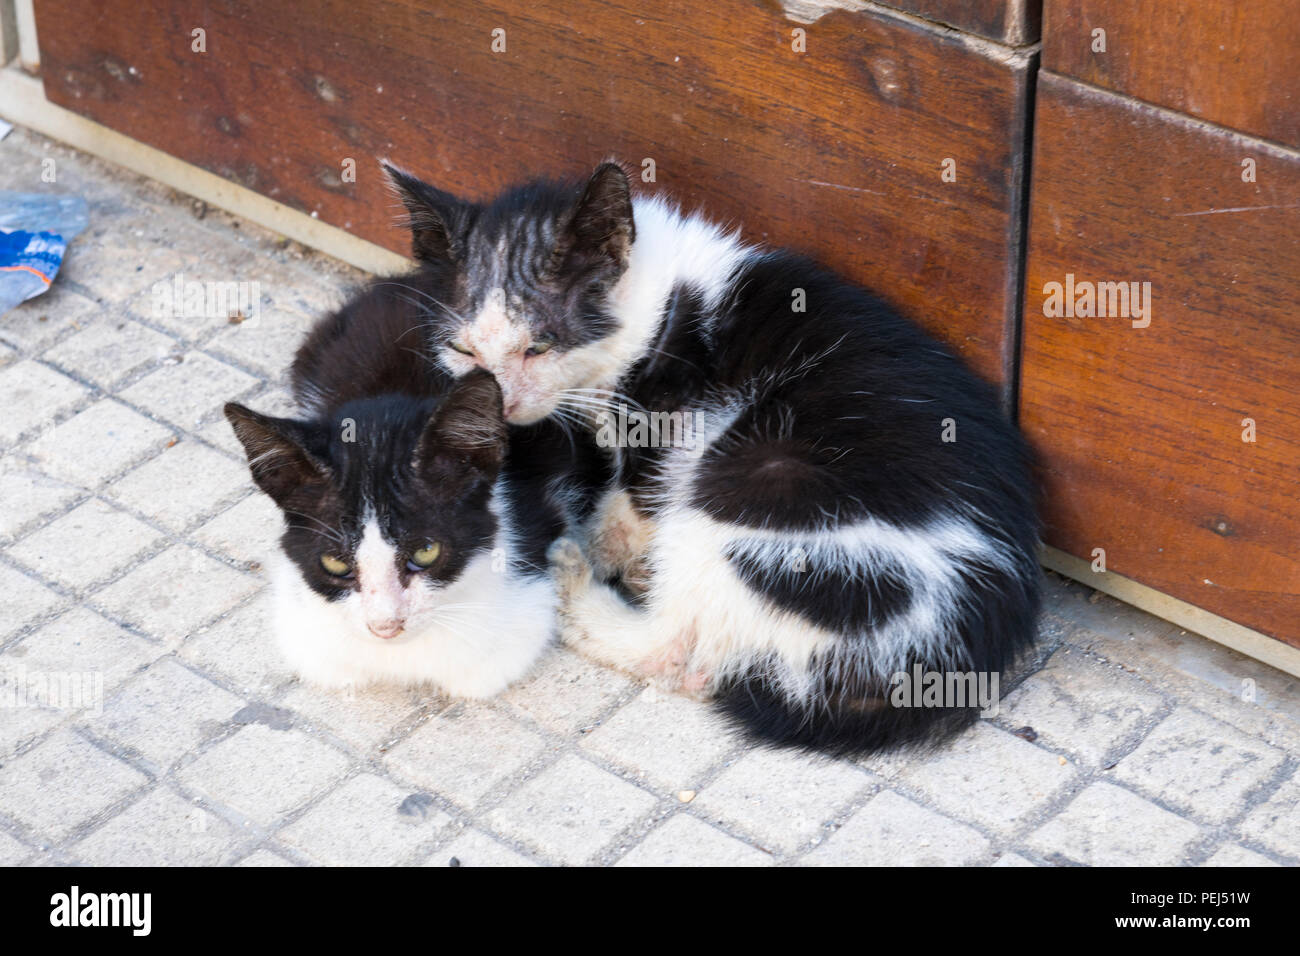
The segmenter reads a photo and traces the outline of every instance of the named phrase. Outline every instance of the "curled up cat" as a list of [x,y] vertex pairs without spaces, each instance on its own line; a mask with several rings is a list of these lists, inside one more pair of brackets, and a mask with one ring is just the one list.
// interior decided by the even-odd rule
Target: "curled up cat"
[[280,507],[285,525],[278,552],[268,559],[274,598],[273,626],[279,646],[295,671],[310,682],[329,687],[361,686],[373,682],[432,685],[455,696],[490,697],[527,672],[554,636],[556,592],[546,566],[546,547],[563,529],[572,497],[563,486],[573,447],[554,423],[515,429],[509,442],[500,388],[487,371],[455,379],[430,364],[419,341],[424,305],[437,276],[376,282],[314,328],[298,352],[290,378],[302,417],[275,419],[231,402],[224,411],[246,451],[254,481]]
[[863,753],[942,739],[976,719],[980,705],[970,697],[898,693],[918,675],[936,675],[946,692],[996,677],[1035,640],[1039,587],[1034,493],[1027,444],[1000,411],[995,393],[943,345],[867,291],[790,252],[750,246],[698,215],[688,215],[658,197],[634,197],[622,168],[606,162],[582,183],[534,182],[482,203],[459,199],[397,169],[388,170],[409,211],[414,254],[434,292],[423,304],[422,348],[441,371],[469,383],[489,370],[501,387],[504,416],[516,426],[552,420],[603,445],[610,463],[579,532],[552,546],[564,641],[597,660],[716,701],[722,712],[759,740],[838,753]]

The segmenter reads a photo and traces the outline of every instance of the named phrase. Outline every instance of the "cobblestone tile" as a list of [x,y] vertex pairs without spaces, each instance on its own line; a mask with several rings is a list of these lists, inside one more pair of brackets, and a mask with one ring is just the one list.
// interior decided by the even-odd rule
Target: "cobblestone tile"
[[754,750],[739,759],[699,793],[691,805],[696,813],[753,836],[761,849],[790,853],[824,836],[826,824],[852,804],[872,783],[872,777],[851,765],[787,751]]
[[479,830],[470,828],[460,834],[449,844],[425,861],[424,866],[432,867],[453,865],[468,867],[531,867],[537,864]]
[[208,351],[252,370],[272,381],[287,380],[286,373],[298,349],[316,319],[296,312],[265,308],[254,327],[247,324],[230,325],[218,332],[206,346]]
[[649,687],[582,741],[582,746],[648,781],[660,789],[671,791],[698,789],[705,771],[738,745],[739,741],[707,706],[696,701]]
[[94,866],[212,866],[227,861],[241,835],[217,816],[163,787],[157,787],[73,847],[71,851],[79,860]]
[[148,455],[163,449],[172,437],[171,431],[115,401],[105,400],[96,403],[32,442],[27,451],[42,469],[57,478],[85,488],[94,488]]
[[619,860],[616,865],[620,867],[761,867],[773,865],[774,861],[770,855],[724,833],[695,818],[685,814],[677,814],[654,830],[640,843]]
[[38,427],[50,424],[63,412],[73,408],[89,396],[89,390],[72,379],[31,360],[23,360],[0,368],[0,408],[5,412],[0,418],[0,445],[11,445],[22,435]]
[[174,646],[201,624],[228,610],[259,587],[255,580],[187,547],[177,545],[170,548],[139,566],[95,596],[92,601],[113,615]]
[[61,511],[71,502],[84,493],[77,487],[47,476],[18,462],[6,462],[0,474],[0,501],[4,501],[4,507],[0,509],[0,543],[10,543],[24,530],[29,528],[44,518]]
[[1027,841],[1029,847],[1047,859],[1058,859],[1090,866],[1173,865],[1179,863],[1188,847],[1202,836],[1200,829],[1194,824],[1113,784],[1098,782],[1089,786],[1058,815],[1034,832]]
[[42,577],[74,591],[83,591],[108,579],[160,543],[162,536],[148,526],[100,499],[90,499],[27,537],[7,551],[10,557]]
[[1267,801],[1251,811],[1240,826],[1240,831],[1245,837],[1289,858],[1300,860],[1300,770],[1279,788]]
[[[483,705],[465,703],[444,711],[423,724],[389,753],[387,762],[395,772],[465,807],[473,807],[495,786],[524,768],[544,753],[547,744],[542,737]],[[484,747],[484,740],[492,740],[492,746]]]
[[147,777],[103,752],[68,730],[60,730],[33,749],[5,763],[4,773],[0,775],[0,804],[11,815],[43,837],[62,841],[80,826],[147,783]]
[[239,861],[236,865],[242,867],[292,867],[296,865],[277,854],[264,849],[259,850]]
[[509,705],[549,730],[567,735],[586,730],[614,703],[634,690],[636,685],[618,673],[598,666],[565,649],[555,648],[544,657],[531,677],[508,690],[502,699]]
[[270,593],[264,589],[254,600],[209,626],[198,629],[181,646],[178,653],[207,672],[222,677],[248,697],[264,696],[293,677],[276,646],[270,628]]
[[326,690],[297,683],[284,695],[282,704],[300,714],[315,725],[323,727],[359,750],[377,755],[381,747],[390,742],[397,727],[408,723],[416,717],[422,706],[435,699],[430,693],[414,689],[372,686],[351,690]]
[[244,703],[241,699],[172,660],[166,659],[157,662],[108,701],[103,714],[91,723],[91,730],[130,748],[161,768],[165,768],[193,750],[239,711]]
[[224,403],[237,399],[258,385],[258,381],[245,373],[199,352],[189,352],[179,364],[164,366],[119,393],[122,399],[169,423],[185,429],[193,429],[209,417],[216,417]]
[[573,755],[565,755],[554,765],[522,786],[487,816],[487,822],[494,829],[570,866],[594,862],[604,847],[623,831],[652,811],[657,803],[650,794]]
[[119,503],[151,518],[173,532],[179,532],[243,494],[248,481],[248,469],[195,441],[182,441],[135,469],[110,487],[107,494]]
[[1064,752],[1080,764],[1093,770],[1108,764],[1126,744],[1130,744],[1164,706],[1164,699],[1146,683],[1114,666],[1087,659],[1083,653],[1067,646],[1054,653],[1042,671],[1028,678],[1002,702],[1001,720],[1007,727],[1032,726],[1039,743]]
[[62,603],[62,599],[56,593],[16,570],[0,565],[0,639],[5,638],[41,617]]
[[277,548],[284,529],[284,523],[279,509],[266,495],[255,493],[249,495],[193,532],[193,539],[249,568],[260,566]]
[[321,792],[344,774],[350,762],[344,754],[296,730],[275,730],[260,724],[251,724],[206,752],[178,772],[178,777],[184,784],[262,825],[271,825]]
[[45,359],[82,378],[106,389],[120,382],[139,369],[155,364],[173,352],[177,344],[174,340],[140,324],[121,317],[104,317],[59,343],[44,354]]
[[982,721],[931,758],[911,764],[900,776],[906,784],[919,790],[940,809],[952,816],[978,823],[997,833],[1010,834],[1075,783],[1079,776],[1078,770],[1069,763],[1061,764],[1059,757]]
[[423,845],[435,837],[452,822],[451,817],[435,806],[428,794],[405,792],[390,782],[369,773],[349,780],[317,804],[306,814],[279,834],[281,840],[321,863],[339,866],[389,866],[411,861]]
[[91,300],[56,282],[49,291],[12,309],[4,314],[4,321],[0,325],[0,339],[30,353],[38,352],[69,330],[91,324],[100,307]]
[[1225,845],[1215,852],[1203,865],[1210,867],[1272,867],[1280,865],[1262,855],[1236,845]]
[[967,866],[988,853],[991,848],[989,841],[974,829],[925,808],[891,790],[885,790],[875,796],[826,841],[807,856],[805,863],[827,866]]
[[1248,793],[1266,782],[1283,763],[1285,754],[1226,725],[1181,705],[1148,736],[1135,751],[1120,762],[1114,772],[1117,778],[1173,807],[1191,812],[1212,823],[1222,823],[1238,814]]
[[8,867],[17,865],[33,854],[33,850],[5,833],[0,832],[0,866]]

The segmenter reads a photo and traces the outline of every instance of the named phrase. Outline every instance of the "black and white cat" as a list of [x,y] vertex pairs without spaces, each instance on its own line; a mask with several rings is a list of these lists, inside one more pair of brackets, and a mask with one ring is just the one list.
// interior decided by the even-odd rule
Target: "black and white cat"
[[292,369],[292,388],[305,416],[300,419],[273,418],[232,403],[224,411],[246,451],[254,480],[280,507],[286,524],[279,551],[268,560],[274,594],[274,626],[279,646],[301,677],[322,686],[431,682],[454,696],[493,696],[527,671],[554,636],[556,593],[546,565],[546,548],[562,530],[571,496],[563,484],[572,446],[554,423],[516,430],[508,448],[500,387],[486,371],[455,379],[433,366],[422,352],[420,324],[437,275],[428,270],[405,280],[374,283],[341,310],[319,322],[300,349]]
[[508,421],[580,420],[596,435],[616,416],[687,415],[694,441],[612,448],[615,472],[590,516],[582,549],[566,539],[551,551],[562,593],[563,638],[595,659],[717,699],[724,711],[762,739],[846,754],[940,738],[975,719],[974,706],[903,707],[891,693],[901,673],[995,674],[1033,643],[1038,600],[1037,531],[1028,449],[998,408],[994,393],[947,349],[872,295],[796,254],[754,247],[658,198],[633,198],[623,170],[606,162],[583,184],[526,184],[486,203],[465,202],[395,169],[388,170],[410,214],[415,256],[439,287],[424,329],[427,352],[449,373],[463,377],[488,368],[501,385]]

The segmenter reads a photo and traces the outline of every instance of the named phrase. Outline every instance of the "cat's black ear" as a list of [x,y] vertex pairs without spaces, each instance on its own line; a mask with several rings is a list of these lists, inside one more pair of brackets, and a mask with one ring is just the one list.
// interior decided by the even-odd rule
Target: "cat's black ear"
[[484,369],[476,369],[459,380],[441,403],[425,427],[416,449],[415,466],[420,473],[433,477],[441,477],[444,473],[441,467],[448,457],[470,465],[485,475],[495,475],[503,463],[507,445],[507,434],[501,389],[493,376]]
[[304,428],[300,423],[261,414],[236,403],[227,403],[223,410],[235,433],[245,450],[253,478],[257,485],[281,507],[293,493],[305,486],[327,486],[329,482],[328,468],[306,449]]
[[630,185],[626,174],[620,166],[612,162],[605,162],[596,169],[586,184],[557,248],[557,257],[570,263],[574,257],[609,262],[620,275],[627,264],[635,233]]
[[394,189],[406,208],[412,236],[412,250],[414,258],[421,261],[438,263],[458,261],[463,252],[461,247],[464,233],[472,206],[449,194],[384,161],[382,166]]

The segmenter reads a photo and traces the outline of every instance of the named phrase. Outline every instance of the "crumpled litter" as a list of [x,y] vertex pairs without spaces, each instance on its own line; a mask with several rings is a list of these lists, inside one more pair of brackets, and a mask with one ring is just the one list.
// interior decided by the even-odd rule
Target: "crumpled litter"
[[0,315],[50,287],[62,263],[68,242],[87,227],[88,221],[87,203],[78,196],[0,191]]

